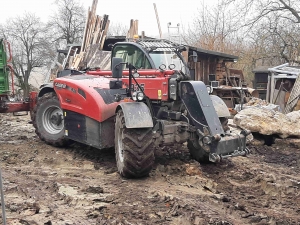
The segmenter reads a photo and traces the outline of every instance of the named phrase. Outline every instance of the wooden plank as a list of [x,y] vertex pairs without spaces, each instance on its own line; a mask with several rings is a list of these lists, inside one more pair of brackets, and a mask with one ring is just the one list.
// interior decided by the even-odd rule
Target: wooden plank
[[85,26],[83,38],[81,46],[81,50],[84,51],[85,46],[85,42],[88,28],[88,24],[90,15],[90,6],[88,9],[86,21]]
[[103,32],[100,42],[99,40],[100,46],[100,50],[102,50],[104,45],[105,40],[107,35],[108,27],[109,29],[110,20],[107,20],[105,30],[104,28]]
[[92,7],[90,15],[90,18],[88,26],[88,35],[86,39],[86,46],[85,46],[86,48],[92,43],[94,35],[95,29],[96,19],[97,21],[96,11],[98,0],[93,0]]
[[96,15],[92,15],[91,21],[89,27],[89,34],[87,40],[87,47],[91,44],[93,35],[94,33],[95,16]]
[[110,22],[110,20],[107,20],[106,25],[104,31],[105,36],[106,35],[108,31]]
[[293,111],[299,111],[300,109],[300,101],[298,101]]
[[72,67],[74,59],[74,56],[69,56],[67,64],[67,67],[65,67],[70,69]]
[[200,62],[196,62],[195,64],[196,64],[195,79],[196,80],[201,80],[202,82],[203,77],[202,79],[201,68],[202,67]]
[[77,55],[73,64],[73,68],[76,69],[78,69],[78,67],[83,58],[83,52],[81,52],[81,53]]
[[104,34],[101,40],[100,47],[99,49],[102,50],[103,48],[106,37],[106,35]]
[[199,80],[203,81],[204,83],[204,74],[203,76],[204,72],[204,62],[202,59],[200,62],[200,67]]
[[189,47],[186,47],[186,51],[183,51],[182,54],[183,57],[186,62],[188,63],[189,61],[188,52],[189,54]]
[[100,34],[100,29],[99,29],[95,31],[93,37],[92,44],[98,43],[96,42],[98,41]]
[[132,38],[132,33],[131,35],[132,31],[133,23],[133,19],[131,19],[130,22],[130,26],[128,31],[127,34],[126,38]]
[[132,35],[138,35],[138,20],[135,20],[134,27],[134,34]]
[[209,67],[208,69],[210,61],[210,60],[209,56],[206,62],[205,60],[204,66],[203,81],[206,85],[210,85],[208,83],[208,79]]
[[[104,31],[102,29],[99,40],[97,43],[100,43],[103,41],[102,40],[104,33],[103,35]],[[100,49],[101,44],[99,46]]]

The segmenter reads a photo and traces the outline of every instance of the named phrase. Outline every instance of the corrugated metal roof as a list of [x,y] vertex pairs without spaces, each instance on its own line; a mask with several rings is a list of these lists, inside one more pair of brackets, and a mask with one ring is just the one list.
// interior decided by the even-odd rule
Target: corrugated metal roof
[[292,75],[297,76],[300,74],[300,67],[298,66],[290,66],[289,63],[287,63],[271,68],[267,69],[276,75],[277,76],[278,74],[288,76]]
[[156,47],[157,49],[152,50],[155,51],[174,51],[176,49],[176,45],[173,43],[167,40],[153,39],[147,39],[137,42],[145,48],[147,48]]

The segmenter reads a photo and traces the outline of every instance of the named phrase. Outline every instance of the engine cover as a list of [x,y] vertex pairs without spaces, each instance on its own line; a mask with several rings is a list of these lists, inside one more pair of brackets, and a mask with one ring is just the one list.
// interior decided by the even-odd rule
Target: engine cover
[[93,119],[100,122],[104,121],[111,117],[115,115],[115,111],[119,103],[114,101],[115,94],[124,92],[120,89],[109,89],[109,85],[110,79],[103,77],[98,77],[91,75],[85,75],[67,76],[55,79],[54,84],[54,88],[59,98],[62,109],[72,111],[84,115]]

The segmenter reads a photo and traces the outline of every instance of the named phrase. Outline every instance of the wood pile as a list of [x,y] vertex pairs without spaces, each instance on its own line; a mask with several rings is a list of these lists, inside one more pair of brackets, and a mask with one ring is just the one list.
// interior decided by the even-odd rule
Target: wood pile
[[138,20],[135,20],[131,19],[130,22],[130,27],[127,33],[127,34],[126,38],[129,39],[134,39],[134,35],[138,35]]
[[88,12],[84,34],[80,52],[79,54],[74,55],[71,67],[75,69],[79,69],[79,68],[84,66],[83,64],[85,61],[86,56],[92,46],[97,48],[98,50],[102,50],[103,48],[104,42],[108,31],[110,20],[108,19],[109,15],[105,15],[102,17],[96,14],[96,10],[98,2],[98,0],[93,0],[92,6],[88,8]]
[[[96,14],[96,11],[98,0],[93,0],[92,6],[88,8],[88,13],[84,32],[83,39],[80,49],[76,49],[74,53],[68,55],[68,68],[79,70],[89,67],[93,68],[95,67],[99,67],[102,69],[106,69],[110,67],[110,52],[103,51],[104,44],[107,34],[110,22],[108,18],[109,16],[104,14],[103,18]],[[130,19],[130,28],[126,36],[127,39],[133,41],[138,37],[138,20]]]

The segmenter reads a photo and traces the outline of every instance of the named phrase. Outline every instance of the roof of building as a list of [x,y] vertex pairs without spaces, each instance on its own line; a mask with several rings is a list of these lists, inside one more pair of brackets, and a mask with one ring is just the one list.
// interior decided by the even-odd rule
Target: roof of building
[[189,50],[196,51],[197,53],[210,55],[222,57],[222,58],[231,60],[233,61],[238,59],[238,56],[233,55],[224,53],[222,52],[215,51],[209,50],[204,49],[196,47],[185,45],[190,48],[189,49]]

